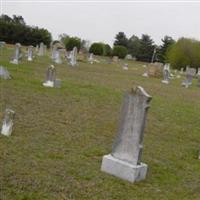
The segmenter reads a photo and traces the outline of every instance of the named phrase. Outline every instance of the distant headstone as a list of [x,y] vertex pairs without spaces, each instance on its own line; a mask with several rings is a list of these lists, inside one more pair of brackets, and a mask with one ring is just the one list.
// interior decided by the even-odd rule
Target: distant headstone
[[4,48],[6,44],[6,42],[2,41],[0,41],[0,48]]
[[77,65],[77,47],[75,47],[73,48],[70,58],[71,56],[70,61],[70,65],[73,66]]
[[125,58],[125,59],[130,60],[134,59],[133,58],[131,54],[127,54]]
[[14,121],[13,123],[14,118],[15,114],[15,112],[14,111],[10,109],[6,109],[5,111],[3,123],[1,131],[1,135],[2,134],[6,136],[10,136],[12,132],[13,126]]
[[119,60],[118,56],[113,56],[112,61],[114,62],[118,62]]
[[43,44],[41,41],[39,49],[38,56],[44,56],[45,50],[44,42]]
[[33,61],[33,46],[29,46],[28,49],[28,61]]
[[7,79],[11,79],[10,74],[7,69],[2,66],[0,66],[0,78],[7,80]]
[[55,63],[60,64],[62,64],[62,61],[59,49],[56,49],[55,54],[55,60],[54,58]]
[[124,102],[122,107],[120,123],[116,139],[115,139],[112,151],[112,153],[103,157],[102,165],[101,170],[115,176],[131,182],[139,181],[145,179],[147,171],[147,165],[141,162],[142,153],[143,147],[143,141],[145,124],[147,113],[151,99],[151,96],[148,95],[142,87],[138,86],[135,90],[133,90],[125,95]]
[[124,63],[122,67],[124,70],[128,70],[128,64],[126,63],[125,64]]
[[181,68],[180,73],[181,74],[185,73],[184,72],[184,68]]
[[163,64],[161,63],[150,63],[152,64],[148,64],[147,69],[149,78],[150,77],[159,77],[157,78],[162,77],[163,68]]
[[51,57],[54,61],[56,58],[56,52],[57,48],[54,44],[52,47]]
[[16,43],[15,48],[15,52],[13,57],[10,62],[13,64],[18,64],[20,59],[22,58],[21,48],[21,44],[20,43]]
[[183,85],[186,89],[187,88],[191,85],[192,85],[192,81],[194,76],[195,76],[196,72],[196,69],[188,67],[186,69],[186,78],[182,83],[182,87]]
[[90,53],[89,56],[88,60],[90,64],[93,64],[94,62],[93,53]]
[[163,80],[161,82],[165,84],[169,84],[170,74],[170,64],[165,64],[163,68]]

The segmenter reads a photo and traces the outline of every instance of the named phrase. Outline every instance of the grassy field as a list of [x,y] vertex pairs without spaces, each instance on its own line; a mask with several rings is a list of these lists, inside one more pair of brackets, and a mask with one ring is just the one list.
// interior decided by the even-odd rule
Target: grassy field
[[[45,76],[46,69],[52,62],[49,56],[38,57],[32,62],[24,61],[17,66],[8,62],[13,53],[13,49],[7,48],[1,53],[0,64],[8,68],[13,78],[12,80],[1,80],[0,85],[1,93],[0,110],[0,119],[2,123],[4,108],[9,107],[16,111],[16,115],[13,133],[11,137],[0,136],[0,200],[77,200],[81,199],[94,200],[113,200],[200,200],[200,160],[197,159],[200,148],[200,89],[196,86],[197,80],[193,81],[193,85],[187,89],[181,87],[181,79],[173,79],[169,85],[161,84],[161,80],[154,78],[145,78],[141,76],[144,71],[143,63],[129,61],[129,70],[125,71],[117,64],[107,64],[103,62],[91,65],[85,62],[79,62],[78,67],[72,68],[66,64],[56,65],[57,75],[62,81],[62,89],[46,88],[42,86]],[[124,91],[128,90],[137,85],[140,85],[153,97],[148,115],[147,124],[145,129],[144,148],[142,160],[149,165],[149,170],[146,180],[135,184],[124,181],[100,171],[102,156],[111,152],[112,145],[117,129],[120,110]]]

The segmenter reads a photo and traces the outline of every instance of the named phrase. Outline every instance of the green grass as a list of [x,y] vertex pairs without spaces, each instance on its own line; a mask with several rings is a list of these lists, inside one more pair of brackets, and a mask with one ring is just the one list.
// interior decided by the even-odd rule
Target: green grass
[[[162,200],[200,200],[200,162],[197,158],[200,147],[200,88],[196,87],[197,81],[190,88],[186,89],[181,87],[181,79],[172,80],[169,85],[161,84],[161,79],[151,78],[145,78],[141,76],[144,71],[143,63],[129,61],[129,70],[124,72],[118,64],[109,65],[104,62],[92,65],[80,61],[78,67],[72,68],[65,63],[61,65],[56,65],[57,75],[62,81],[62,88],[58,89],[52,88],[46,88],[42,86],[46,69],[51,62],[49,57],[38,57],[32,62],[24,61],[17,66],[8,62],[14,50],[7,48],[0,57],[0,64],[8,68],[13,78],[12,80],[0,80],[1,96],[0,104],[1,108],[0,117],[2,122],[4,109],[9,107],[16,111],[16,115],[13,133],[11,137],[0,136],[0,200],[73,200],[84,199],[99,200],[103,199],[108,200],[114,199],[123,200]],[[118,125],[119,114],[124,92],[137,85],[141,85],[153,97],[148,115],[147,124],[145,129],[144,148],[142,160],[149,165],[149,170],[146,180],[134,184],[124,181],[100,171],[102,156],[111,152],[112,145]]]

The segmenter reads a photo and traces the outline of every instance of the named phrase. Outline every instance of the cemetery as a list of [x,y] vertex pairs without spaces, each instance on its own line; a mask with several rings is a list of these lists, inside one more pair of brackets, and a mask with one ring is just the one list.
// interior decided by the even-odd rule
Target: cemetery
[[[118,32],[111,44],[104,42],[102,30],[102,41],[93,40],[89,41],[84,38],[80,38],[72,34],[61,33],[56,40],[47,29],[26,24],[22,16],[13,15],[12,17],[2,14],[0,18],[0,134],[0,200],[99,200],[103,199],[108,200],[200,200],[200,41],[196,39],[181,37],[174,39],[166,34],[161,40],[160,44],[154,42],[150,35],[146,34],[128,36],[123,32]],[[79,19],[74,15],[74,25],[78,26]],[[64,19],[68,28],[67,18],[59,18],[59,22]],[[94,26],[93,22],[89,20],[89,26]],[[57,15],[53,15],[52,20],[56,19]],[[97,33],[99,27],[95,27]]]

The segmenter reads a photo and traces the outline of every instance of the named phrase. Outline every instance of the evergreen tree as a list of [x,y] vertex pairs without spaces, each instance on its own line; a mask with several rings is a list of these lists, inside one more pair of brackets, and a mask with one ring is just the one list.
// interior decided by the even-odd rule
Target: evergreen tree
[[118,45],[123,46],[127,48],[128,44],[128,40],[125,34],[123,33],[125,32],[119,32],[115,37],[114,46]]

